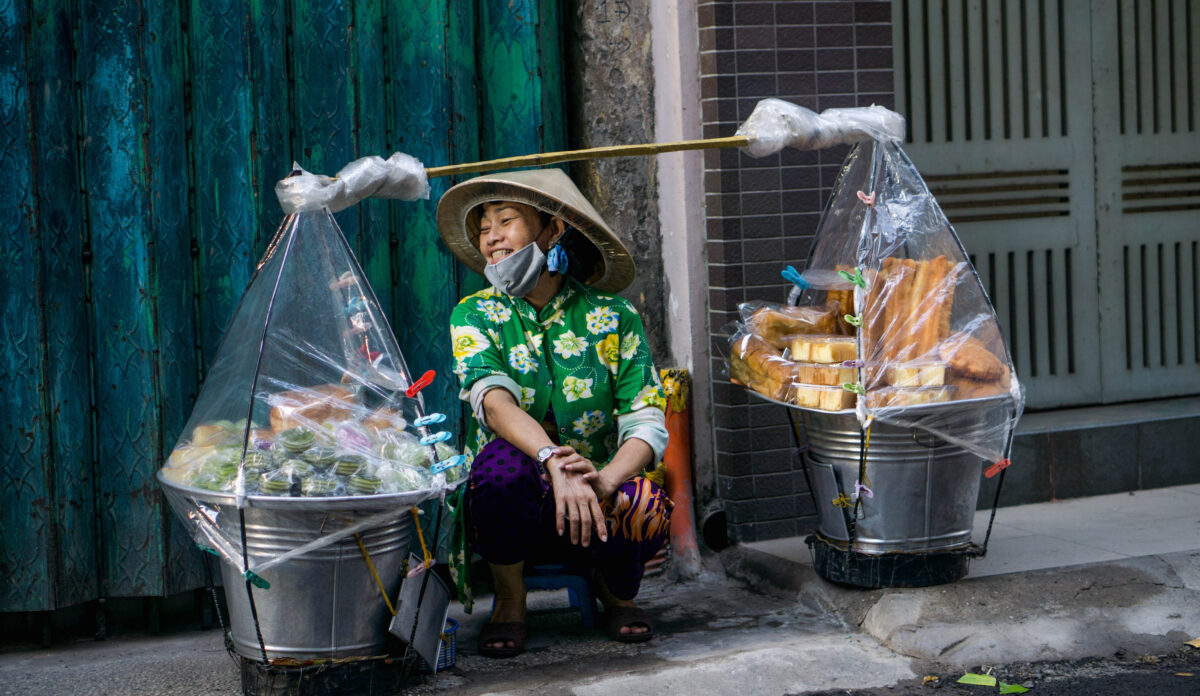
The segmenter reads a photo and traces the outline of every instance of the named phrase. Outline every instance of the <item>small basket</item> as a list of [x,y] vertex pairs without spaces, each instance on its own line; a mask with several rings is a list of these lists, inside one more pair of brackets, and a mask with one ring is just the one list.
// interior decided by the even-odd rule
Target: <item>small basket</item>
[[[452,618],[448,618],[441,634],[441,640],[442,644],[437,663],[437,671],[442,671],[454,666],[456,662],[456,632],[459,624]],[[418,665],[421,672],[429,672],[433,671],[423,658],[418,657]]]

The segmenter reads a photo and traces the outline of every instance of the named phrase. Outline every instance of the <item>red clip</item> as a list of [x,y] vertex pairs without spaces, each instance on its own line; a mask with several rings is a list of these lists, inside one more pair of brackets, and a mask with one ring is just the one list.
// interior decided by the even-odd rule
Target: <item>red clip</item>
[[994,463],[985,469],[984,474],[986,478],[992,478],[1011,465],[1011,461],[1006,458]]
[[370,351],[366,343],[365,343],[360,346],[359,351],[368,361],[373,363],[381,354],[379,351]]
[[865,204],[868,206],[873,207],[875,203],[875,193],[868,194],[858,190],[857,194],[858,198]]
[[421,390],[432,382],[436,375],[435,370],[428,370],[417,380],[405,390],[405,395],[409,398],[415,398]]

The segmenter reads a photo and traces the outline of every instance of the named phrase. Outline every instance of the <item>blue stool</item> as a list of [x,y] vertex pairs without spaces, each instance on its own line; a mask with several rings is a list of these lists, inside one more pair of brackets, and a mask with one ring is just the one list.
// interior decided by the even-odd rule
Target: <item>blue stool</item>
[[[567,589],[571,607],[579,609],[582,626],[589,628],[594,628],[598,611],[597,604],[592,588],[592,584],[589,570],[572,567],[562,564],[527,565],[524,572],[524,579],[527,590],[539,589],[548,590]],[[493,611],[495,608],[495,600],[493,596]]]

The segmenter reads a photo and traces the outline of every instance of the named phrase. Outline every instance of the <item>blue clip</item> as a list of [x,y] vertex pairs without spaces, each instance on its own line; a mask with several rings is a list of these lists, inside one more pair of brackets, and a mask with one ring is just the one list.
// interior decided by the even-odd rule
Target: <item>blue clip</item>
[[219,553],[215,549],[205,546],[201,544],[196,544],[197,548],[204,552],[214,555],[219,557]]
[[419,417],[413,421],[414,426],[418,427],[422,427],[433,424],[439,424],[445,422],[447,416],[442,413],[432,413],[425,416]]
[[364,299],[360,296],[355,296],[350,298],[344,311],[346,314],[351,316],[358,313],[366,310],[366,304]]
[[422,445],[431,445],[449,440],[452,434],[448,431],[440,431],[440,432],[421,438],[420,443]]
[[436,474],[443,472],[447,469],[462,465],[466,463],[468,459],[466,455],[459,454],[445,460],[438,462],[431,467],[431,473]]
[[792,266],[789,265],[781,272],[781,276],[786,280],[794,284],[802,290],[806,290],[809,286],[808,283],[804,280],[799,272]]

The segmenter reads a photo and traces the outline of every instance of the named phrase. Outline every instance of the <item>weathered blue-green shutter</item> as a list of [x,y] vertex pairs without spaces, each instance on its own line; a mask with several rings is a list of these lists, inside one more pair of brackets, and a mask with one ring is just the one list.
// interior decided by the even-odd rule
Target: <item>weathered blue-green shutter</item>
[[288,27],[290,4],[263,0],[250,0],[249,30],[243,40],[248,42],[250,59],[249,78],[253,91],[253,117],[250,152],[256,212],[258,217],[253,257],[256,261],[261,257],[284,217],[274,193],[274,184],[289,173],[294,158],[291,145],[292,111],[292,94],[288,78]]
[[154,474],[160,464],[161,434],[156,400],[157,382],[152,299],[150,188],[147,173],[147,109],[144,86],[142,19],[136,5],[101,6],[85,2],[83,9],[81,77],[86,139],[84,163],[92,256],[92,289],[95,336],[96,454],[100,521],[101,593],[110,596],[147,596],[161,593],[162,504]]
[[0,567],[5,579],[1,608],[9,610],[46,609],[53,600],[52,570],[42,549],[52,544],[54,519],[50,503],[52,492],[47,478],[50,440],[44,416],[42,365],[42,317],[38,305],[40,255],[35,224],[33,154],[29,137],[32,120],[25,64],[26,43],[25,28],[29,20],[24,7],[12,3],[0,7],[0,129],[5,146],[0,149],[0,163],[7,179],[0,190],[0,241],[5,265],[0,280],[0,316],[3,322],[3,359],[0,363],[0,394],[4,396],[0,417],[0,487],[5,501],[0,513],[0,532],[3,544]]
[[78,154],[79,113],[74,73],[76,14],[73,3],[55,0],[33,4],[30,40],[35,52],[30,57],[31,93],[38,95],[31,104],[37,168],[36,197],[37,242],[42,256],[40,283],[45,332],[44,337],[45,410],[51,439],[49,444],[56,544],[39,548],[55,569],[53,597],[38,598],[45,608],[70,605],[96,597],[96,506],[91,446],[89,332],[85,288],[83,200],[79,188],[80,162]]
[[[174,3],[156,3],[143,7],[142,45],[154,47],[144,52],[147,148],[143,161],[149,188],[148,224],[152,241],[149,297],[154,319],[155,362],[160,439],[150,471],[155,471],[177,441],[195,400],[198,389],[191,250],[193,240],[189,223],[188,175],[189,171],[184,89],[187,59],[181,28],[183,23],[179,6]],[[155,526],[163,516],[162,581],[160,592],[166,594],[196,587],[203,582],[203,567],[185,527],[161,504],[146,524]]]

